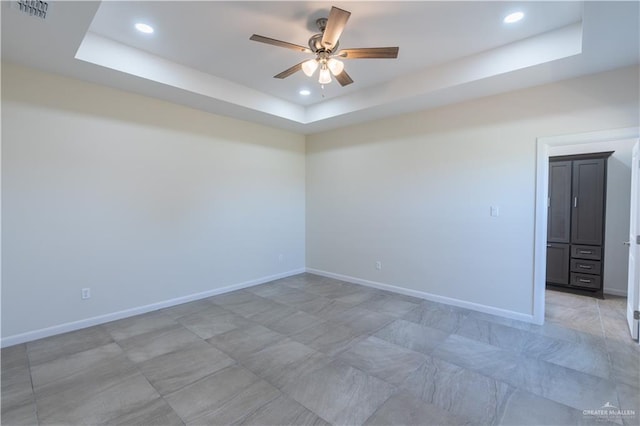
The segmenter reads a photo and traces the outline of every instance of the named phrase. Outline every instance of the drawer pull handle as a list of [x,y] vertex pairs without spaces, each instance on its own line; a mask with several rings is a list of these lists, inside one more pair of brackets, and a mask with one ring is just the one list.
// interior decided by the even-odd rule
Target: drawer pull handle
[[578,267],[582,269],[590,269],[588,270],[592,269],[592,266],[591,265],[587,265],[579,264]]
[[592,281],[593,280],[584,279],[580,278],[578,281],[582,283],[591,283]]
[[593,251],[591,250],[579,250],[579,253],[582,254],[593,254]]

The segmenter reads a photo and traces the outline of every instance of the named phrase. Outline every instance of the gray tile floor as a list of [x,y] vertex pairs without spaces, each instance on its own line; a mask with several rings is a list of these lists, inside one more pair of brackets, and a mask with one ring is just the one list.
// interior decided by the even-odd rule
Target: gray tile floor
[[65,424],[242,425],[385,425],[496,424],[501,425],[638,424],[640,418],[626,413],[599,418],[582,410],[598,410],[606,404],[640,413],[640,348],[627,337],[623,298],[594,299],[547,291],[547,324],[537,326],[307,274],[303,274],[251,288],[9,348],[2,350],[2,425]]

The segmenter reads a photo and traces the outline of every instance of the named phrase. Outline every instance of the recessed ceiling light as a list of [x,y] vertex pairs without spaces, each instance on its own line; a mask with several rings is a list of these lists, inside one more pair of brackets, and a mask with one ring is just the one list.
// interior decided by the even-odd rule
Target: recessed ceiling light
[[154,29],[150,25],[142,23],[136,23],[135,26],[136,29],[141,32],[146,34],[150,34],[154,32]]
[[510,14],[505,17],[503,21],[505,23],[514,23],[519,21],[524,17],[524,13],[519,11]]
[[299,91],[299,94],[303,96],[307,96],[311,94],[310,90],[304,89]]

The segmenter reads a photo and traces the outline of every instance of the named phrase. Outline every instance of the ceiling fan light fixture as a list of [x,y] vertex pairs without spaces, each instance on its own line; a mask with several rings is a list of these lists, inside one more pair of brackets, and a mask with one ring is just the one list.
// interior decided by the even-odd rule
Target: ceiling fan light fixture
[[315,71],[318,67],[318,63],[316,59],[312,59],[302,63],[302,69],[305,74],[309,77],[313,75]]
[[320,70],[319,74],[319,78],[318,82],[321,84],[328,84],[332,81],[331,78],[331,73],[327,66],[323,66]]
[[333,75],[336,76],[340,74],[344,69],[344,64],[343,62],[333,58],[330,58],[327,62],[327,66]]

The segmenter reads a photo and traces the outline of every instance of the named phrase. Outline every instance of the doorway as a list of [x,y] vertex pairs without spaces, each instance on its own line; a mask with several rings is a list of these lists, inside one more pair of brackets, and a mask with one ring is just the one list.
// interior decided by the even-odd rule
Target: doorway
[[[546,309],[546,262],[548,167],[550,156],[568,155],[617,150],[622,157],[630,156],[631,149],[640,134],[640,128],[626,128],[552,137],[537,138],[536,194],[534,265],[534,297],[533,318],[535,323],[544,324]],[[620,272],[620,265],[628,259],[627,247],[622,243],[628,239],[628,219],[626,225],[615,222],[612,217],[620,217],[621,212],[614,210],[626,208],[626,217],[628,218],[628,203],[630,188],[626,193],[627,203],[623,206],[609,204],[611,194],[607,194],[607,237],[605,255],[610,258],[610,268],[616,267],[608,272],[614,274],[612,282],[618,283],[614,286],[605,284],[605,293],[612,295],[611,300],[618,298],[618,304],[622,305],[620,299],[626,296],[626,285],[621,284],[623,280],[626,284],[626,267]],[[612,180],[609,185],[615,184],[618,175],[625,175],[615,171],[615,167],[621,166],[619,159],[609,164],[614,166]],[[622,195],[613,193],[615,198]],[[628,333],[625,326],[624,332]]]

